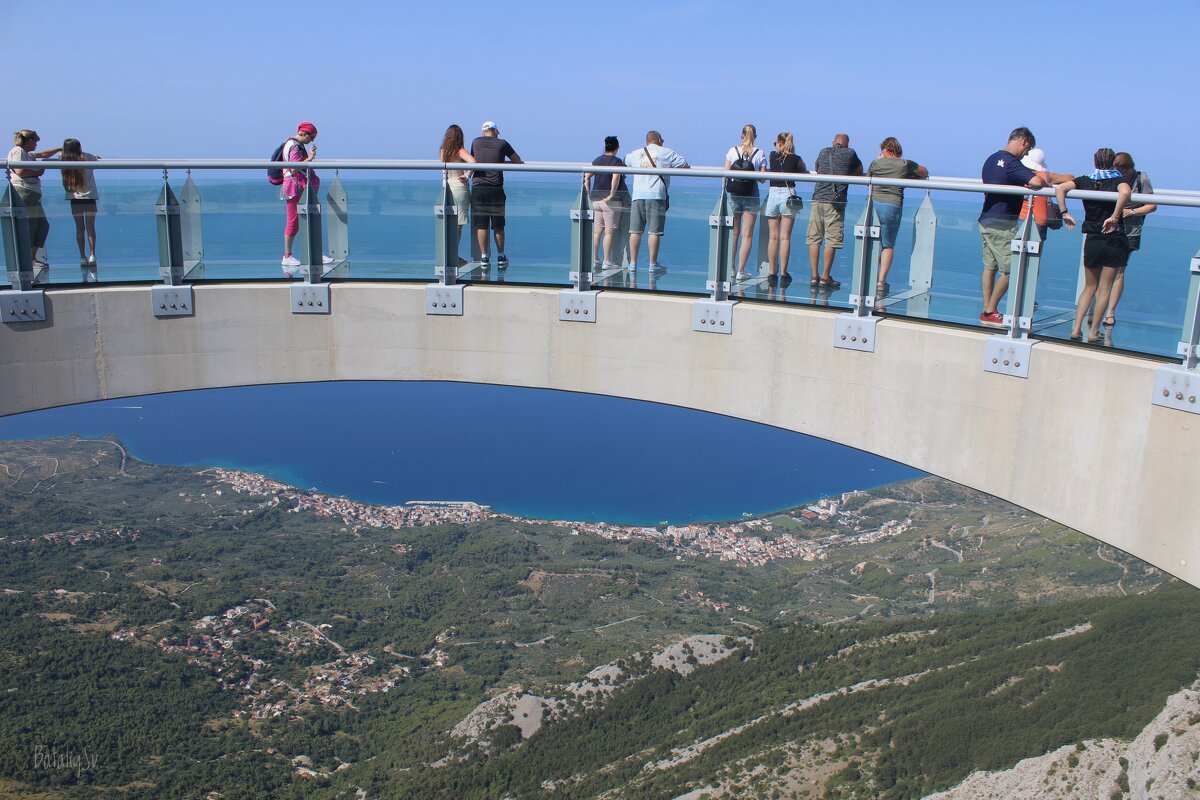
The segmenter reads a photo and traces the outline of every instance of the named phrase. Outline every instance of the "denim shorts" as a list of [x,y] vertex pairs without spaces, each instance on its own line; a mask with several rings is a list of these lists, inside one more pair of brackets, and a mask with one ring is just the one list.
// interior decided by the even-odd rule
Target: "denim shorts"
[[880,223],[881,243],[880,245],[882,249],[894,248],[902,213],[902,205],[887,202],[873,201],[873,207]]
[[792,191],[784,187],[771,187],[768,193],[766,204],[764,208],[764,215],[769,218],[786,217],[796,217],[796,210],[789,208],[787,204],[787,200]]
[[744,196],[728,194],[728,204],[730,213],[758,213],[760,206],[760,201],[757,192],[754,195]]

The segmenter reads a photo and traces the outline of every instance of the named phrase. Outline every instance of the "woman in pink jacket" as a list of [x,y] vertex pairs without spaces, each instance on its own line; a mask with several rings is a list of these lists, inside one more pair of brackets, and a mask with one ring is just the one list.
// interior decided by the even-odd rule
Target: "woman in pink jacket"
[[[280,195],[286,204],[286,222],[284,234],[284,254],[281,263],[284,273],[288,277],[294,277],[293,270],[300,267],[301,263],[293,254],[292,250],[294,241],[299,229],[298,208],[299,202],[310,179],[314,193],[319,189],[320,181],[314,170],[284,168],[283,173],[284,177]],[[299,124],[295,135],[285,142],[282,155],[284,162],[295,163],[309,163],[315,159],[317,149],[314,142],[318,132],[316,126],[310,122],[306,121]],[[307,145],[312,145],[310,152]]]

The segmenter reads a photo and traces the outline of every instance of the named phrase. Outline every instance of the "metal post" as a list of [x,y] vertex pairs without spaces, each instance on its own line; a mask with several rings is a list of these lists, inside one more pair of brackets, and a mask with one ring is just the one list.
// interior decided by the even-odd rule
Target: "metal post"
[[179,199],[183,255],[184,279],[198,279],[203,277],[204,271],[202,225],[202,203],[200,194],[191,177],[191,170],[187,170],[187,177]]
[[729,274],[731,266],[730,237],[733,221],[729,211],[727,194],[723,185],[718,201],[710,217],[710,233],[709,264],[707,288],[710,292],[710,299],[696,301],[693,305],[693,331],[726,334],[732,334],[732,310],[737,301],[729,300],[730,288]]
[[1181,364],[1160,367],[1157,371],[1152,402],[1155,405],[1200,415],[1200,250],[1190,260],[1190,281],[1185,320],[1182,331],[1182,338],[1178,347],[1178,353],[1182,358]]
[[[9,282],[14,290],[25,291],[32,290],[34,279],[32,260],[31,239],[25,204],[9,181],[6,185],[0,205],[0,227],[2,227],[3,243]],[[6,169],[6,180],[11,180],[11,173]]]
[[159,263],[159,272],[164,284],[171,286],[183,286],[184,274],[183,239],[180,215],[180,205],[169,183],[168,171],[164,169],[162,173],[163,185],[155,207],[158,239]]
[[570,213],[572,224],[571,268],[570,279],[574,285],[576,291],[589,291],[592,285],[593,247],[593,234],[594,216],[589,192],[586,183],[581,186],[579,195]]
[[25,205],[10,182],[6,187],[0,202],[0,228],[7,267],[8,279],[12,287],[8,290],[0,290],[0,318],[6,324],[46,321],[45,298],[44,290],[32,288],[39,276],[34,273],[29,225]]
[[877,246],[881,234],[879,221],[874,209],[869,187],[866,205],[854,229],[855,243],[855,258],[850,301],[854,309],[854,315],[862,317],[869,316],[874,305],[874,288],[879,270],[880,250]]
[[[1044,239],[1032,213],[1027,216],[1018,233],[1018,238],[1012,241],[1012,257],[1010,286],[1006,304],[1005,323],[1008,327],[1008,337],[1015,339],[1026,339],[1031,328],[1036,298],[1036,291],[1040,267],[1040,252]],[[1031,195],[1029,208],[1033,208],[1033,199]]]
[[1030,212],[1018,230],[1018,236],[1010,242],[1011,258],[1009,290],[1004,320],[1008,328],[1005,333],[990,336],[985,342],[983,365],[985,371],[1021,378],[1028,378],[1032,349],[1036,342],[1028,337],[1032,324],[1042,238],[1033,215],[1034,194],[1027,197]]
[[435,261],[434,270],[438,283],[426,286],[426,314],[431,315],[463,316],[464,286],[458,282],[458,260],[459,234],[458,215],[468,210],[455,207],[453,194],[443,172],[440,203],[434,206],[435,224]]
[[306,271],[308,283],[318,284],[322,281],[324,262],[324,250],[322,238],[322,230],[321,209],[319,193],[313,189],[311,167],[305,167],[306,179],[306,186],[298,206],[300,250],[302,257],[302,264]]
[[728,206],[728,199],[726,191],[723,187],[719,199],[710,217],[710,239],[707,288],[712,301],[719,302],[728,299],[730,288],[729,274],[730,270],[730,240],[733,221]]
[[570,279],[575,288],[559,292],[559,321],[596,322],[597,300],[598,291],[592,289],[593,243],[593,210],[587,183],[583,181],[576,201],[570,212],[572,224]]
[[1181,341],[1179,347],[1179,354],[1183,357],[1182,365],[1185,369],[1194,370],[1200,365],[1200,250],[1191,260],[1190,268],[1191,274],[1185,321],[1183,328]]
[[179,203],[169,183],[168,170],[162,171],[163,185],[155,207],[159,256],[159,273],[164,283],[151,287],[153,314],[158,317],[192,316],[194,311],[192,286],[184,286],[185,270],[182,225]]

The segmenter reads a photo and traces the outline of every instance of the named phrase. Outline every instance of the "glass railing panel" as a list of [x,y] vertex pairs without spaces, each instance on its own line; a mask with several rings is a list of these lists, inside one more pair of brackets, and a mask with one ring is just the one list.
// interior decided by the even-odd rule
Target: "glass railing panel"
[[[471,262],[460,269],[460,278],[464,281],[498,283],[566,285],[570,283],[572,229],[571,212],[579,197],[580,177],[576,175],[507,173],[504,177],[502,203],[483,204],[481,200],[495,201],[494,187],[473,187],[470,222],[465,226],[460,253]],[[485,264],[480,257],[480,233],[489,254]],[[493,197],[485,198],[479,192],[486,189]],[[504,260],[500,259],[502,243]]]
[[[441,173],[432,171],[344,171],[339,177],[346,200],[348,256],[348,268],[337,270],[332,276],[353,279],[386,279],[433,280],[436,247],[434,207],[441,201]],[[326,204],[323,213],[328,230],[335,209],[331,207],[328,198],[322,197]]]
[[[66,196],[57,170],[47,170],[42,177],[42,207],[50,226],[43,256],[51,268],[41,273],[41,282],[47,285],[71,285],[93,280],[108,281],[152,280],[158,277],[157,235],[155,204],[162,187],[161,180],[152,180],[136,173],[96,170],[96,180],[99,192],[94,219],[95,251],[88,240],[87,209],[77,206],[74,212]],[[81,226],[84,238],[82,258],[77,239],[77,225]],[[96,263],[82,264],[94,253]],[[7,286],[7,273],[0,276]]]
[[[1190,261],[1200,247],[1200,215],[1194,210],[1160,205],[1157,211],[1147,216],[1138,250],[1132,252],[1121,282],[1121,296],[1113,318],[1115,324],[1100,326],[1100,343],[1110,347],[1165,356],[1175,356],[1180,339],[1190,276]],[[1075,305],[1083,280],[1081,268],[1083,237],[1076,232],[1069,247],[1061,248],[1063,262],[1050,283],[1039,284],[1039,309],[1034,321],[1034,334],[1048,338],[1068,338],[1073,324]],[[1092,309],[1084,317],[1082,334],[1087,335]],[[1068,206],[1082,218],[1079,201],[1071,200]],[[1063,230],[1050,234],[1056,244]]]

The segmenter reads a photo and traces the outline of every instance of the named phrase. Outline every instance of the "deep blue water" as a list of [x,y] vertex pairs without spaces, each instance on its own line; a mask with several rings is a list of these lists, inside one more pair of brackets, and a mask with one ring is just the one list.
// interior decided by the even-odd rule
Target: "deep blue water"
[[262,473],[295,485],[373,503],[396,504],[409,500],[472,500],[505,512],[532,517],[646,524],[732,518],[779,509],[843,491],[869,488],[924,474],[909,467],[832,443],[751,422],[664,405],[576,393],[471,384],[395,382],[342,382],[216,389],[97,402],[0,418],[0,440],[116,434],[139,459],[162,464],[227,467]]

